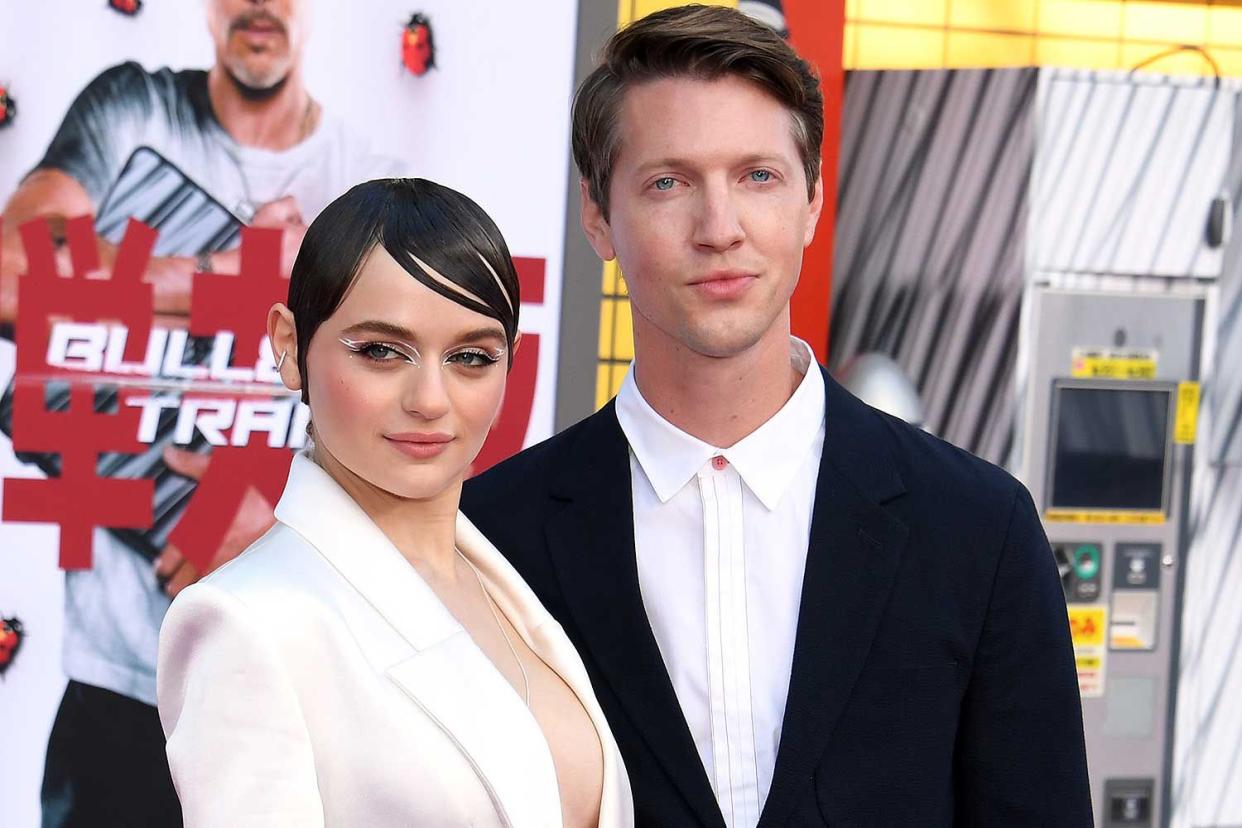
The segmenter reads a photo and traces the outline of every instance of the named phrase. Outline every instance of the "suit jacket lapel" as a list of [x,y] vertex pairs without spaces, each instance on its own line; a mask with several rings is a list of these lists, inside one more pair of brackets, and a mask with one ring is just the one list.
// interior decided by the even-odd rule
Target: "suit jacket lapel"
[[844,708],[868,654],[894,580],[907,534],[906,527],[878,505],[904,491],[887,447],[890,439],[876,414],[837,385],[824,372],[827,394],[825,444],[819,471],[788,697],[772,785],[761,816],[760,828],[783,825],[825,749],[832,730]]
[[566,450],[570,457],[553,481],[552,497],[569,502],[546,525],[547,541],[569,610],[586,645],[586,656],[593,660],[664,770],[704,825],[724,825],[713,793],[666,670],[642,603],[635,554],[629,449],[611,403],[583,424],[581,435]]
[[466,756],[485,785],[505,826],[536,828],[562,823],[554,763],[541,730],[521,699],[429,587],[356,502],[310,459],[300,454],[294,458],[286,490],[275,510],[277,519],[301,535],[355,588],[410,646],[409,656],[388,667],[385,674],[431,718]]

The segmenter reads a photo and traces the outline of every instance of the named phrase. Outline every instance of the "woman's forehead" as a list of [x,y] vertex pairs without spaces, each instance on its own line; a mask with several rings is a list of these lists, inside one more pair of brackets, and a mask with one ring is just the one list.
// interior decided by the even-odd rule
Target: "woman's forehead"
[[[422,283],[408,272],[381,246],[377,246],[365,259],[352,285],[331,318],[343,328],[356,325],[367,320],[380,320],[392,326],[419,333],[421,337],[458,335],[462,330],[473,331],[486,327],[492,327],[503,336],[503,328],[495,319],[470,309],[444,296]],[[470,296],[441,275],[428,273],[451,290]]]

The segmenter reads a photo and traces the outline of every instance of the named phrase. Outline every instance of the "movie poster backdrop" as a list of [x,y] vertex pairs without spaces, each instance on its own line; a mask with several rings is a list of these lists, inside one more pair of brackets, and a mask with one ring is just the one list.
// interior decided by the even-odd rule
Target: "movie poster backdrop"
[[[152,648],[163,606],[154,587],[154,562],[170,543],[199,565],[209,565],[238,509],[251,500],[275,501],[292,455],[305,442],[306,408],[280,385],[263,333],[270,302],[284,299],[280,232],[248,227],[255,205],[230,182],[226,158],[196,157],[174,120],[162,126],[171,145],[124,136],[126,121],[82,118],[79,140],[121,145],[126,157],[104,180],[83,182],[94,204],[94,217],[15,228],[27,259],[16,319],[0,320],[0,719],[0,825],[20,827],[40,824],[39,794],[49,733],[65,686],[67,660],[82,660],[81,641]],[[430,178],[470,195],[497,221],[517,262],[522,287],[521,342],[501,418],[477,465],[482,468],[552,433],[576,0],[505,3],[422,0],[418,2],[306,0],[305,84],[324,112],[317,129],[343,129],[376,160],[344,167],[360,176],[401,175]],[[0,204],[45,157],[75,99],[100,75],[152,78],[150,95],[174,94],[178,70],[210,68],[216,60],[203,0],[70,0],[54,3],[6,3],[0,11]],[[239,249],[239,273],[196,273],[187,312],[179,318],[156,314],[145,274],[149,258]],[[66,579],[97,577],[96,567],[112,567],[128,578],[129,593],[66,589]],[[109,280],[84,277],[100,268],[94,233],[116,245]],[[150,684],[135,680],[127,695],[149,703]],[[319,205],[301,205],[308,224]],[[331,187],[349,185],[337,169]],[[132,85],[117,83],[118,94],[134,94]],[[183,459],[170,466],[169,447]]]

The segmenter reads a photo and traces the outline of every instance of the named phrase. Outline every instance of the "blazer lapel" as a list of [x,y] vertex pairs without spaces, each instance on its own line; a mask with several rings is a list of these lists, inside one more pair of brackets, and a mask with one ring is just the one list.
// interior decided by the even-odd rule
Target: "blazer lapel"
[[673,783],[704,825],[724,826],[716,801],[678,702],[642,603],[635,555],[629,449],[611,403],[583,424],[579,437],[567,450],[573,455],[553,480],[552,497],[569,502],[546,524],[547,541],[567,605],[586,646],[586,654],[596,664],[626,712]]
[[629,785],[622,760],[604,715],[598,704],[583,662],[564,631],[510,564],[464,515],[459,513],[457,521],[457,539],[459,547],[480,572],[492,597],[530,649],[554,671],[558,674],[576,696],[591,720],[600,742],[603,761],[603,779],[599,828],[619,828],[632,824],[632,806]]
[[824,373],[827,393],[825,445],[819,470],[790,683],[773,780],[760,820],[760,828],[783,825],[827,745],[829,736],[847,701],[868,654],[894,580],[907,535],[906,527],[878,505],[904,491],[887,449],[889,439],[876,414],[837,385]]
[[357,503],[307,456],[296,455],[285,491],[275,510],[276,518],[304,537],[333,566],[410,645],[411,655],[386,668],[386,675],[434,721],[467,757],[486,787],[504,824],[516,828],[541,828],[562,823],[554,763],[541,730],[521,699],[425,582]]
[[538,724],[519,696],[463,629],[457,635],[390,668],[386,674],[450,737],[471,762],[488,792],[504,825],[516,828],[544,828],[563,824],[554,762]]

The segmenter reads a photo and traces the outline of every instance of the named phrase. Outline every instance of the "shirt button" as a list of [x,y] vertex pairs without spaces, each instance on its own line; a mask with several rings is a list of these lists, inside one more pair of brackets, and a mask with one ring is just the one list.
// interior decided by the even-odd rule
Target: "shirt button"
[[715,470],[720,471],[725,469],[728,465],[728,460],[721,455],[716,455],[711,459],[712,466]]

